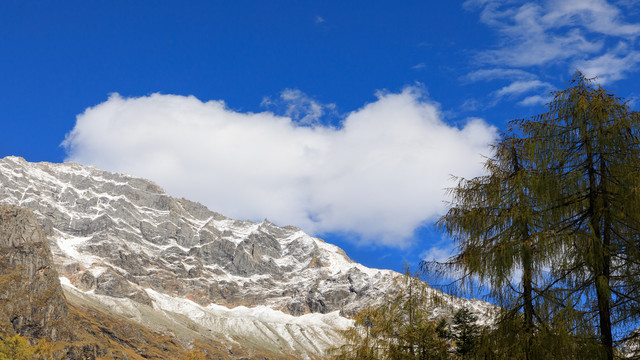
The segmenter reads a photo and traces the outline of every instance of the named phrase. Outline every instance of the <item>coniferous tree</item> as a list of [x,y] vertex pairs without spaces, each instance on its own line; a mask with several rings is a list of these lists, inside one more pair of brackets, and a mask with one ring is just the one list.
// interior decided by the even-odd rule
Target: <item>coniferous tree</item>
[[452,332],[456,345],[456,353],[463,359],[470,359],[476,350],[480,336],[480,326],[476,324],[477,317],[470,312],[468,308],[463,308],[455,312],[452,323]]
[[440,319],[437,325],[435,330],[438,337],[444,340],[448,340],[452,338],[451,334],[448,328],[448,324],[446,320],[447,319],[441,318],[443,319]]
[[[494,157],[486,162],[487,175],[460,182],[451,192],[453,199],[452,207],[437,224],[456,241],[459,252],[445,267],[463,274],[460,284],[487,284],[492,298],[504,309],[496,332],[518,344],[524,358],[537,358],[590,349],[594,333],[598,335],[602,358],[613,359],[615,345],[631,337],[640,317],[640,167],[639,116],[618,99],[578,73],[567,90],[556,92],[547,112],[528,120],[512,121],[510,132],[495,145]],[[513,273],[521,273],[519,280],[513,281]],[[593,357],[598,351],[586,350]],[[426,262],[423,269],[432,269]]]
[[[519,323],[525,336],[521,337],[526,359],[533,359],[532,340],[537,329],[534,322],[536,302],[543,294],[542,288],[535,289],[535,279],[542,279],[541,269],[549,264],[549,252],[554,250],[546,245],[546,239],[538,221],[540,205],[536,196],[536,184],[519,140],[512,136],[506,136],[494,146],[494,157],[487,160],[485,164],[487,175],[468,180],[460,179],[458,186],[450,190],[453,200],[451,208],[436,224],[456,241],[459,252],[445,267],[446,272],[451,270],[463,274],[461,284],[473,287],[479,284],[487,284],[492,298],[504,309],[504,324],[515,324],[512,318],[524,313],[524,322]],[[428,271],[429,264],[423,262],[423,270]],[[514,280],[514,276],[519,270],[522,275]]]
[[0,360],[9,359],[21,359],[28,360],[32,358],[35,352],[33,348],[29,343],[28,339],[23,337],[19,335],[14,336],[5,339],[0,342]]
[[365,309],[356,315],[354,327],[343,332],[345,343],[342,347],[332,350],[334,360],[368,360],[423,359],[444,360],[450,358],[449,350],[450,346],[449,340],[441,337],[437,329],[437,323],[429,319],[432,315],[430,310],[437,301],[436,295],[426,284],[416,277],[407,274],[398,280],[398,291],[384,299],[379,305]]
[[0,340],[0,360],[50,360],[61,359],[61,356],[54,355],[53,350],[53,344],[45,339],[39,339],[35,344],[31,344],[28,338],[18,335],[17,335]]
[[522,134],[522,148],[537,171],[538,195],[547,202],[544,212],[545,228],[554,234],[556,256],[551,277],[563,283],[565,296],[557,299],[560,307],[576,309],[586,317],[595,313],[599,338],[607,359],[613,359],[615,341],[623,341],[629,334],[629,327],[638,326],[640,303],[638,288],[639,273],[640,199],[638,192],[640,175],[640,117],[619,99],[578,73],[568,89],[554,93],[554,100],[548,105],[549,111],[531,119],[513,122]]

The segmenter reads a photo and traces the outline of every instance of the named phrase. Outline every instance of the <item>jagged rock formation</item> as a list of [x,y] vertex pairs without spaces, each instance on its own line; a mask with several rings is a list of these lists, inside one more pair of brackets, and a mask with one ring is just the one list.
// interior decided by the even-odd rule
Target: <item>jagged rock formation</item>
[[43,337],[53,340],[70,340],[70,330],[67,325],[68,315],[68,308],[53,261],[47,240],[32,212],[16,207],[0,205],[0,327],[3,333],[15,333],[25,336],[39,338]]
[[[324,349],[340,342],[339,331],[352,323],[344,317],[378,301],[394,287],[395,272],[367,268],[350,260],[342,250],[291,226],[279,227],[265,220],[259,223],[230,219],[189,200],[172,198],[152,182],[76,164],[29,163],[19,157],[0,158],[0,202],[32,209],[46,232],[66,293],[75,301],[100,307],[105,311],[119,314],[183,340],[206,334],[207,339],[236,344],[248,344],[255,349],[305,358],[322,356]],[[449,299],[460,303],[483,310],[483,302]]]
[[327,313],[338,310],[349,315],[382,294],[395,272],[369,269],[353,262],[339,248],[309,236],[296,227],[279,227],[267,221],[260,223],[232,220],[189,200],[172,198],[156,185],[146,180],[125,176],[75,164],[31,164],[21,159],[9,157],[0,161],[0,202],[27,207],[35,212],[48,234],[62,274],[70,277],[73,284],[84,290],[116,297],[126,297],[150,305],[150,300],[142,289],[147,288],[190,299],[202,305],[215,304],[231,306],[243,305],[250,306],[265,305],[295,315],[313,312]]
[[[126,319],[97,308],[89,303],[80,302],[76,305],[70,305],[65,298],[46,237],[32,211],[14,206],[0,205],[0,339],[18,334],[34,341],[41,340],[56,341],[55,357],[69,360],[92,359],[106,356],[113,359],[177,359],[185,355],[186,351],[175,339],[159,334]],[[239,346],[219,343],[207,338],[207,343],[200,342],[198,346],[212,358],[223,359],[237,358],[254,359],[280,358],[278,354],[263,353],[256,357],[246,352]]]

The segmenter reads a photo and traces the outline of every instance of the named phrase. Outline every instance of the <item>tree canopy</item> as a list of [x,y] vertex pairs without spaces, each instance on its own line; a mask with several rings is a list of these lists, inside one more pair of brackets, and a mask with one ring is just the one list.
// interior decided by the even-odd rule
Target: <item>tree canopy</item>
[[529,119],[512,121],[508,130],[495,145],[493,156],[486,161],[486,175],[471,179],[460,179],[457,187],[451,189],[452,201],[449,211],[438,222],[439,227],[453,238],[459,251],[446,265],[447,269],[462,274],[459,284],[482,284],[489,290],[489,296],[505,309],[500,325],[517,326],[509,332],[520,335],[516,340],[524,358],[536,358],[554,348],[556,354],[575,352],[576,348],[589,349],[591,356],[613,359],[619,346],[634,337],[640,314],[639,274],[640,256],[640,117],[620,99],[577,72],[567,89],[555,92],[546,112]]

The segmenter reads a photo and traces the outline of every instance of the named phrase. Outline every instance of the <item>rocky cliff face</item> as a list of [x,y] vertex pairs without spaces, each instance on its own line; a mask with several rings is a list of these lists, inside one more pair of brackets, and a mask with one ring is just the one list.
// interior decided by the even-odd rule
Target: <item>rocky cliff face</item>
[[[187,354],[185,348],[176,342],[175,338],[156,333],[136,323],[97,308],[90,303],[68,304],[55,267],[46,237],[32,211],[14,206],[0,205],[0,339],[17,333],[34,341],[57,341],[53,355],[57,358],[73,360],[105,358],[134,360],[139,359],[163,359],[182,358]],[[257,357],[235,344],[226,344],[209,340],[205,343],[201,342],[199,348],[206,352],[210,358],[225,359],[241,358],[248,359],[277,359],[280,355],[264,352]]]
[[69,340],[70,330],[66,323],[68,319],[68,308],[53,261],[47,240],[35,216],[31,211],[11,206],[0,205],[0,325],[4,333],[15,333],[25,336],[39,338],[43,337],[53,340]]
[[[338,330],[347,328],[352,323],[345,317],[381,299],[394,285],[395,272],[367,268],[350,260],[342,250],[291,226],[279,227],[265,220],[260,223],[230,219],[189,200],[173,198],[152,182],[76,164],[29,163],[19,157],[0,158],[0,202],[32,209],[44,229],[66,292],[74,301],[90,303],[144,324],[156,326],[156,330],[187,339],[204,334],[218,341],[246,344],[275,353],[288,353],[300,358],[321,356],[324,350],[340,341]],[[450,298],[451,302],[462,302],[482,311],[482,303]]]
[[125,176],[75,164],[31,164],[19,158],[10,157],[0,160],[0,202],[33,209],[48,234],[61,274],[69,277],[74,285],[83,290],[120,298],[128,298],[150,305],[150,299],[143,289],[150,288],[160,292],[190,299],[202,305],[215,304],[231,306],[245,305],[250,306],[265,305],[292,315],[314,312],[327,313],[338,310],[348,315],[383,294],[395,272],[369,269],[353,262],[339,248],[312,237],[294,227],[279,227],[267,221],[259,223],[229,219],[189,200],[172,198],[156,185],[146,180]]

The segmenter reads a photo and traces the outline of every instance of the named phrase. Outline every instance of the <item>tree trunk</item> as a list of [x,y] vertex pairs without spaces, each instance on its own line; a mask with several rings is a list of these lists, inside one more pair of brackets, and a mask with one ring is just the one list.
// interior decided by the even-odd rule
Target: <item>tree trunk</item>
[[597,279],[598,293],[598,307],[600,319],[601,340],[607,352],[607,359],[613,359],[613,343],[611,317],[611,309],[610,298],[611,294],[610,285],[610,277],[611,253],[610,249],[611,221],[609,209],[608,178],[608,170],[604,158],[601,154],[600,160],[601,182],[600,186],[601,188],[600,195],[602,198],[602,215],[603,219],[602,240],[602,270]]
[[534,326],[533,328],[533,295],[532,275],[531,256],[531,250],[528,238],[523,246],[523,278],[522,276],[523,288],[524,314],[525,330],[527,337],[526,356],[526,360],[531,359],[531,342],[533,339]]
[[[606,191],[605,180],[606,179],[603,156],[600,157],[601,177],[600,185],[598,184],[595,166],[593,159],[595,154],[587,137],[585,144],[587,155],[587,167],[589,182],[589,206],[588,211],[590,219],[590,226],[593,233],[593,246],[599,246],[594,252],[596,256],[594,260],[596,263],[592,264],[594,272],[598,311],[601,343],[605,348],[607,360],[613,360],[613,343],[610,306],[610,267],[609,242],[608,229],[604,228],[606,236],[604,236],[601,227],[602,216],[605,212],[607,200],[606,195],[602,192]],[[598,196],[602,201],[599,205]]]
[[[522,277],[523,291],[523,304],[525,327],[525,332],[527,336],[527,345],[525,350],[526,360],[531,359],[531,343],[533,339],[533,333],[534,329],[533,322],[533,315],[534,311],[533,304],[533,290],[532,267],[532,261],[530,233],[528,225],[525,220],[520,219],[520,229],[522,245],[522,259],[523,273]],[[512,146],[512,164],[514,176],[518,176],[522,169],[516,148]],[[526,197],[520,192],[518,202],[522,205],[526,206],[529,204],[521,204]]]

